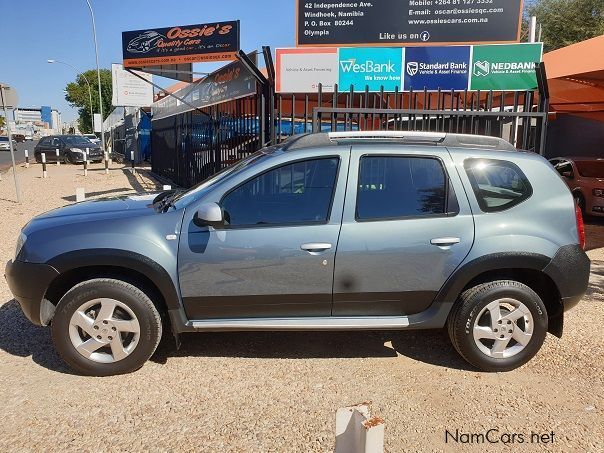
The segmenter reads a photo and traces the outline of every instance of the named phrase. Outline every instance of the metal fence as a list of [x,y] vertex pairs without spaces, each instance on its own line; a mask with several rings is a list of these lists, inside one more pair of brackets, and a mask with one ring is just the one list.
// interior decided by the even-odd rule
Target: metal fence
[[246,155],[259,149],[260,124],[257,120],[258,96],[253,96],[223,103],[203,110],[194,110],[166,118],[153,121],[151,137],[152,155],[151,159],[152,171],[171,180],[179,186],[189,187],[211,176],[225,167],[239,160]]
[[257,94],[243,98],[153,121],[152,132],[152,168],[155,173],[170,179],[180,186],[189,187],[209,177],[220,170],[268,144],[280,143],[293,135],[318,131],[388,130],[430,131],[488,135],[504,138],[518,148],[544,154],[549,102],[544,64],[537,66],[538,89],[533,91],[438,91],[384,92],[355,91],[353,87],[343,92],[336,86],[333,92],[325,93],[319,84],[318,93],[294,94],[275,94],[270,50],[265,49],[269,78],[260,81]]

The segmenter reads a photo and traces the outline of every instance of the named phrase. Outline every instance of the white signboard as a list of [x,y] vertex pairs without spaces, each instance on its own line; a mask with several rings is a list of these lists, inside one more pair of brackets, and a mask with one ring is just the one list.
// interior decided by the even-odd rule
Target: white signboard
[[6,84],[0,83],[0,88],[2,91],[0,94],[0,108],[15,109],[18,105],[18,96],[16,90],[12,87]]
[[152,81],[152,74],[137,72],[144,80],[142,80],[134,75],[124,70],[122,64],[112,64],[112,81],[113,91],[112,102],[113,106],[134,107],[149,107],[153,102],[153,86],[145,81]]
[[334,92],[334,85],[338,83],[339,72],[338,67],[338,48],[287,48],[287,49],[276,49],[276,91],[283,93],[301,93],[316,92],[320,83],[324,92]]
[[93,118],[94,132],[102,132],[102,123],[101,116],[102,115],[94,113]]

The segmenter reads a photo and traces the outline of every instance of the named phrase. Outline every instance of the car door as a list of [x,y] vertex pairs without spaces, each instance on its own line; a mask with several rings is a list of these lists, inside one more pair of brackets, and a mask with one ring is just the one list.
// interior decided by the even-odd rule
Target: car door
[[187,209],[183,223],[179,249],[179,277],[185,310],[189,319],[331,316],[334,261],[341,221],[350,150],[345,151],[327,152],[318,157],[297,153],[295,160],[285,154],[270,160],[257,169],[237,177],[235,183],[214,190],[199,203],[216,202],[220,204],[227,222],[224,228],[200,227],[195,223],[195,211],[200,203]]
[[445,148],[385,145],[376,146],[353,146],[352,151],[349,178],[342,227],[338,246],[334,279],[333,316],[396,316],[416,314],[428,308],[445,282],[470,251],[474,238],[473,218],[465,192],[449,153]]

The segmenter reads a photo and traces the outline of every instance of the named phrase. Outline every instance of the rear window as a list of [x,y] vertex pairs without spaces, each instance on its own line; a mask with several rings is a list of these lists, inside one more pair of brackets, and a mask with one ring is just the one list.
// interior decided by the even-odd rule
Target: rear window
[[469,159],[464,162],[465,169],[480,207],[485,212],[499,212],[514,207],[531,197],[533,190],[527,178],[518,166],[510,162],[490,159]]

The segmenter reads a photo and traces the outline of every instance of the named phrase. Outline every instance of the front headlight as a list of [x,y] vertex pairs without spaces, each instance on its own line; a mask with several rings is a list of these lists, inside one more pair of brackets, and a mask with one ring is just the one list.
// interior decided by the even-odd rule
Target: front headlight
[[16,260],[27,239],[27,236],[22,232],[21,232],[17,241],[15,254],[15,258]]
[[83,154],[85,152],[82,149],[78,148],[70,148],[72,152],[78,152]]

